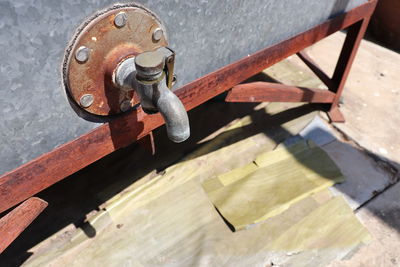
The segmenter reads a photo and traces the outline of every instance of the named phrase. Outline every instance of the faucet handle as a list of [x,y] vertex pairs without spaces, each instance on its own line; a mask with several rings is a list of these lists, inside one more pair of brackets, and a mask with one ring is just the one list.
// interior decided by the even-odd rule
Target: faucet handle
[[163,53],[158,50],[150,51],[144,52],[136,56],[135,61],[135,65],[137,73],[138,79],[148,81],[153,81],[159,79],[162,74],[164,70],[165,62],[165,57]]
[[137,73],[137,77],[141,80],[148,81],[153,81],[161,79],[162,74],[164,70],[167,76],[166,78],[167,87],[171,89],[173,84],[174,76],[174,70],[175,54],[173,50],[169,48],[165,47],[161,47],[156,50],[144,52],[136,56],[135,61],[135,65]]
[[173,85],[174,81],[174,72],[175,56],[175,52],[171,49],[167,47],[163,47],[159,49],[163,49],[163,53],[165,54],[166,61],[165,68],[167,75],[167,87],[171,89]]

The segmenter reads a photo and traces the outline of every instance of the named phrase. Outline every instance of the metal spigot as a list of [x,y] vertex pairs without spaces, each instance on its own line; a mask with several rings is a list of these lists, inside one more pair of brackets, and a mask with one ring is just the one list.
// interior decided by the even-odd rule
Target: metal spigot
[[136,90],[140,99],[140,103],[144,111],[149,114],[160,112],[165,121],[168,137],[174,142],[179,143],[188,139],[190,135],[190,127],[187,113],[181,101],[171,90],[174,79],[174,59],[175,55],[173,51],[165,47],[162,47],[154,51],[144,52],[138,55],[134,58],[129,58],[122,62],[116,70],[114,74],[114,83],[120,88],[124,90]]

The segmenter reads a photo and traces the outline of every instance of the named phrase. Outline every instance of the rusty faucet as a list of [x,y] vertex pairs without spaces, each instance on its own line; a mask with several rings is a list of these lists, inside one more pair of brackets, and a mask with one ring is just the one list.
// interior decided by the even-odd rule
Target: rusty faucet
[[[174,66],[174,52],[166,47],[162,47],[154,51],[143,52],[134,58],[128,59],[119,66],[115,73],[115,80],[119,87],[127,89],[135,89],[140,99],[141,106],[146,113],[151,114],[160,112],[165,121],[168,137],[174,142],[179,143],[188,139],[190,135],[190,127],[187,113],[181,101],[171,90],[174,78],[173,70]],[[132,64],[134,60],[134,67]]]

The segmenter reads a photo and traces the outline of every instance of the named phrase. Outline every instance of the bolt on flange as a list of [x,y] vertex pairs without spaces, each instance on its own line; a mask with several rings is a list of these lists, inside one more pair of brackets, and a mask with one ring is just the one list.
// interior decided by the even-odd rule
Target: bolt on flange
[[90,107],[93,103],[94,102],[94,98],[92,94],[84,94],[80,99],[80,105],[85,108],[86,108]]
[[75,54],[75,58],[78,62],[82,63],[86,62],[89,58],[90,53],[90,49],[84,46],[80,46],[76,51]]
[[156,28],[153,32],[152,36],[153,40],[157,42],[160,41],[163,35],[163,30],[160,28]]
[[[152,12],[144,8],[129,4],[125,4],[105,11],[99,15],[84,23],[80,32],[75,37],[64,63],[66,63],[63,75],[64,83],[69,96],[79,107],[92,114],[103,116],[113,115],[122,113],[121,104],[124,100],[130,100],[131,104],[130,110],[135,108],[140,100],[134,89],[134,75],[128,75],[124,72],[119,71],[125,61],[134,57],[142,51],[151,51],[168,45],[167,36],[163,25]],[[164,29],[161,39],[156,42],[153,38],[153,33],[156,28]],[[81,104],[81,97],[86,94],[92,94],[94,101],[89,106],[83,97]],[[135,66],[133,61],[129,69]],[[143,31],[144,27],[149,30]]]
[[121,111],[124,112],[125,112],[132,108],[131,101],[129,100],[125,100],[121,102],[120,107]]
[[121,28],[125,26],[127,21],[127,16],[125,12],[120,12],[115,16],[114,21],[114,23],[116,27]]

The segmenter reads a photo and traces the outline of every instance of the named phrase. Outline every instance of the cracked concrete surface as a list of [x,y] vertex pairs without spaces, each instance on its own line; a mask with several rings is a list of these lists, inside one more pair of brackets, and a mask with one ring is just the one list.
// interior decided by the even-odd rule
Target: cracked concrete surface
[[[346,83],[346,87],[343,94],[344,104],[340,107],[346,119],[346,123],[342,124],[334,124],[337,128],[361,146],[385,160],[389,161],[398,168],[400,163],[400,143],[398,139],[400,120],[400,107],[398,104],[400,101],[400,81],[399,77],[400,69],[400,55],[397,53],[365,40],[363,40]],[[333,73],[335,62],[338,56],[341,45],[345,37],[344,33],[338,32],[307,49],[307,53],[329,74]],[[292,57],[291,62],[300,65],[302,64],[297,58]]]
[[336,195],[343,195],[352,209],[356,210],[361,207],[371,199],[384,190],[389,186],[394,184],[396,180],[395,174],[383,166],[381,162],[378,162],[361,148],[351,142],[340,139],[340,134],[333,128],[319,117],[317,117],[299,134],[306,138],[311,139],[323,149],[335,162],[341,170],[346,179],[344,183],[336,185],[331,191]]
[[347,266],[351,267],[362,266],[400,266],[400,256],[399,252],[400,238],[400,204],[399,200],[400,190],[400,184],[398,183],[388,189],[363,207],[357,212],[357,216],[368,229],[374,238],[374,240],[369,244],[361,248],[358,252],[348,259],[337,261],[331,263],[331,267],[342,266]]
[[[400,100],[400,80],[397,75],[400,71],[400,55],[394,52],[367,41],[363,40],[347,82],[344,94],[344,104],[340,107],[346,119],[346,123],[333,125],[333,135],[342,138],[324,145],[323,147],[337,163],[347,178],[347,182],[335,187],[334,191],[338,194],[343,194],[362,222],[368,229],[373,237],[373,241],[345,259],[332,262],[330,266],[400,266],[400,254],[398,253],[400,245],[400,185],[399,180],[400,154],[400,142],[398,142],[400,119],[398,115],[400,110],[398,104]],[[339,32],[307,49],[307,53],[330,75],[333,71],[337,57],[345,35]],[[305,72],[311,73],[296,57],[290,57],[289,62],[298,66]],[[323,113],[322,118],[327,119]]]

